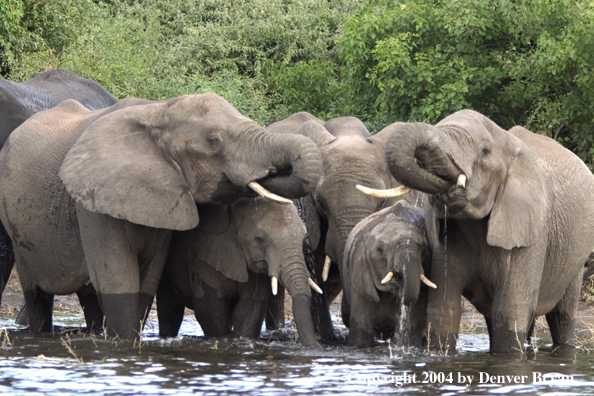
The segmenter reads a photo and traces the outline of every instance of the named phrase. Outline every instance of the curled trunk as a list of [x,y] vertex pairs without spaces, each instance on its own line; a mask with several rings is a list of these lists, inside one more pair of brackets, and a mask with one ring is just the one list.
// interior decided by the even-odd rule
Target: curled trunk
[[263,138],[265,146],[269,148],[270,157],[269,157],[272,167],[268,176],[257,181],[263,186],[272,192],[288,198],[298,198],[314,191],[322,172],[322,160],[320,151],[313,141],[306,137],[298,135],[274,134],[266,134]]
[[452,159],[450,146],[444,138],[444,132],[436,127],[425,123],[410,123],[402,126],[393,133],[386,146],[386,153],[388,165],[391,173],[397,181],[411,188],[430,194],[444,192],[457,181],[458,176],[461,172]]

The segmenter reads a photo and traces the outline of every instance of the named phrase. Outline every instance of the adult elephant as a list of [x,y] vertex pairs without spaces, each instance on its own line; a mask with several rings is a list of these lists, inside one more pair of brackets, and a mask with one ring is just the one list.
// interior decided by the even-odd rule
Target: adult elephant
[[375,346],[375,336],[392,340],[396,345],[421,347],[426,326],[428,288],[421,285],[421,281],[431,288],[436,286],[424,275],[430,271],[431,263],[431,252],[427,237],[423,209],[412,205],[403,200],[367,217],[357,224],[351,232],[346,244],[343,272],[343,292],[350,304],[343,304],[343,321],[349,328],[348,345],[362,348]]
[[90,111],[74,100],[69,100],[49,110],[36,114],[12,133],[0,155],[0,216],[14,242],[17,266],[29,311],[30,330],[46,331],[51,328],[53,295],[85,291],[92,285],[96,291],[103,311],[108,335],[128,339],[134,338],[141,329],[141,322],[156,292],[173,230],[187,230],[198,226],[199,217],[195,202],[227,203],[248,192],[247,186],[262,187],[290,197],[298,197],[312,190],[320,176],[321,160],[319,151],[313,142],[300,136],[271,136],[215,94],[185,96],[159,102],[127,98],[104,110]]
[[[302,243],[305,236],[305,228],[293,203],[285,204],[269,201],[259,197],[254,199],[242,198],[228,206],[228,210],[219,210],[207,220],[213,224],[210,230],[196,228],[188,231],[174,232],[164,271],[157,294],[157,304],[160,336],[165,337],[176,337],[182,321],[185,307],[192,309],[206,337],[224,336],[230,334],[251,338],[259,338],[267,307],[269,294],[277,294],[279,283],[286,287],[292,299],[293,314],[300,338],[306,346],[323,349],[316,338],[310,308],[311,296],[310,287],[320,290],[309,277],[302,250]],[[212,206],[200,205],[199,212],[212,211]]]
[[532,133],[517,126],[506,132],[485,116],[470,110],[464,110],[453,114],[434,126],[422,123],[407,124],[397,129],[388,142],[386,151],[391,173],[403,184],[430,194],[426,212],[427,229],[433,254],[431,275],[438,288],[429,294],[428,318],[433,346],[455,347],[460,319],[461,295],[467,297],[485,317],[490,336],[492,353],[521,351],[531,324],[537,316],[546,315],[554,345],[573,345],[575,317],[584,263],[594,247],[594,176],[579,158],[550,138]]
[[291,133],[308,137],[316,143],[323,155],[322,175],[312,194],[296,203],[307,223],[308,237],[305,248],[308,253],[306,257],[314,281],[322,286],[324,294],[312,296],[313,301],[312,312],[317,331],[324,340],[334,340],[335,336],[328,306],[341,291],[339,264],[342,265],[345,246],[349,234],[358,222],[375,212],[396,202],[395,198],[386,199],[371,197],[361,193],[356,186],[362,184],[378,189],[393,188],[400,186],[389,173],[385,156],[385,144],[393,131],[383,130],[372,136],[363,123],[355,117],[342,117],[323,122],[308,113],[298,113],[266,128],[269,132],[284,134]]
[[0,146],[1,148],[12,131],[35,113],[54,107],[66,99],[74,99],[90,110],[98,110],[115,104],[118,100],[101,86],[94,81],[81,77],[70,71],[62,69],[52,69],[38,74],[25,82],[19,83],[0,78],[0,127]]
[[[110,106],[117,102],[116,98],[94,81],[83,78],[72,72],[62,69],[54,69],[45,71],[22,83],[18,83],[0,78],[0,149],[4,144],[10,133],[35,113],[52,108],[67,99],[75,99],[92,111]],[[12,243],[3,225],[0,223],[0,304],[4,288],[10,276],[14,263],[14,259]]]

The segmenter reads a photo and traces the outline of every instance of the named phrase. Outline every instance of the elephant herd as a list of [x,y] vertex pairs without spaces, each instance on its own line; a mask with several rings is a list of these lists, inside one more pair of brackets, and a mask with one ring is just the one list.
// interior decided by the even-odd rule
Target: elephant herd
[[357,117],[340,117],[324,122],[303,111],[262,129],[216,94],[187,95],[160,102],[130,98],[118,101],[97,84],[64,70],[49,70],[22,84],[0,79],[0,257],[0,297],[15,262],[26,301],[22,319],[35,333],[52,329],[53,296],[77,293],[89,329],[126,340],[138,337],[155,296],[161,337],[176,337],[186,308],[192,309],[206,337],[232,335],[259,338],[264,321],[270,330],[284,325],[285,289],[291,297],[293,315],[302,344],[319,350],[337,341],[328,305],[342,295],[342,320],[349,329],[348,346],[371,347],[379,336],[404,346],[454,350],[460,324],[462,295],[486,318],[492,353],[521,353],[538,316],[545,314],[555,346],[573,349],[575,320],[584,264],[594,247],[594,176],[579,158],[553,140],[517,126],[508,131],[473,110],[461,110],[435,124],[397,122],[372,135]]

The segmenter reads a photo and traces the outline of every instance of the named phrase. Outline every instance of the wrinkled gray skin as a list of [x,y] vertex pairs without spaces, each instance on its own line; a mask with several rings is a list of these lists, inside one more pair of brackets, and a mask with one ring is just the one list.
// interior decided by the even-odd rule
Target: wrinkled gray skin
[[[422,347],[424,330],[427,326],[426,319],[428,287],[421,284],[420,275],[429,273],[431,262],[431,253],[426,234],[423,208],[411,206],[407,201],[399,201],[394,205],[371,215],[359,222],[350,234],[346,244],[344,262],[341,270],[344,298],[348,298],[350,311],[342,311],[343,320],[349,328],[348,345],[362,348],[375,346],[374,337],[386,339],[391,338],[396,345]],[[394,277],[385,284],[380,283],[389,272],[394,272]]]
[[[403,184],[430,194],[426,212],[427,230],[433,255],[431,278],[438,288],[429,292],[428,317],[432,347],[454,349],[460,320],[462,294],[485,316],[490,336],[490,348],[493,353],[519,352],[522,348],[518,340],[524,340],[534,319],[545,313],[555,346],[571,346],[574,342],[574,323],[584,264],[594,245],[594,177],[579,158],[553,140],[517,126],[506,132],[482,114],[469,110],[464,110],[453,114],[434,126],[420,123],[409,124],[398,128],[386,146],[391,173]],[[466,188],[457,186],[456,179],[461,172],[467,176]]]
[[[156,292],[173,230],[187,230],[198,226],[199,218],[196,203],[227,203],[247,193],[247,183],[256,180],[273,192],[290,197],[298,197],[313,189],[319,178],[321,162],[319,150],[310,140],[297,136],[271,136],[254,122],[243,116],[223,99],[213,94],[184,96],[166,101],[157,102],[135,99],[125,99],[104,110],[90,111],[74,100],[69,100],[49,110],[37,113],[12,133],[0,155],[0,217],[14,243],[16,262],[29,313],[31,331],[47,331],[51,329],[53,296],[57,294],[93,293],[92,286],[97,292],[108,335],[128,339],[136,337],[141,328],[141,322]],[[103,317],[89,319],[102,326]]]
[[[218,228],[227,223],[226,229],[219,234],[216,229],[209,232],[198,229],[182,232],[174,232],[169,253],[157,295],[157,301],[160,336],[165,337],[176,337],[183,318],[185,307],[193,309],[206,337],[234,334],[250,338],[259,338],[271,290],[271,276],[277,277],[280,285],[284,285],[292,298],[293,314],[299,333],[299,339],[307,346],[323,349],[315,337],[313,322],[310,311],[311,293],[308,281],[309,273],[305,265],[302,249],[305,228],[294,205],[271,202],[260,197],[254,199],[242,198],[230,205],[228,211],[212,218]],[[202,204],[198,212],[213,209]]]
[[[53,69],[39,74],[29,80],[21,83],[17,83],[0,78],[0,148],[3,146],[10,133],[32,115],[40,111],[46,110],[57,105],[67,99],[76,99],[91,111],[111,106],[117,102],[116,98],[94,81],[83,78],[72,72],[61,69]],[[12,270],[14,263],[13,247],[4,226],[0,223],[0,302],[4,288]]]
[[[310,255],[306,255],[306,261],[314,261],[308,265],[315,283],[323,285],[324,295],[318,296],[314,293],[312,310],[316,330],[323,340],[331,341],[335,339],[328,306],[341,291],[341,282],[337,263],[342,263],[345,244],[349,234],[358,222],[375,212],[396,202],[396,199],[380,199],[363,194],[354,187],[358,184],[378,189],[393,188],[399,185],[389,173],[385,156],[385,144],[393,130],[383,130],[372,136],[362,122],[354,117],[335,118],[324,123],[308,113],[297,113],[266,128],[270,132],[283,134],[290,133],[307,136],[319,146],[323,160],[322,176],[312,195],[302,199],[298,206],[307,223]],[[328,280],[324,285],[322,278],[323,261],[327,254],[333,262]]]

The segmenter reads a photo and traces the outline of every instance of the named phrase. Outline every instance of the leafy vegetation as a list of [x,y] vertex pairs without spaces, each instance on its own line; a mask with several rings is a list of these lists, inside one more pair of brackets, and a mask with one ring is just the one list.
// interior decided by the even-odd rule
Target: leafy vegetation
[[223,96],[246,115],[264,125],[305,109],[324,119],[345,115],[357,115],[374,131],[395,120],[436,122],[458,109],[472,108],[485,114],[507,129],[517,123],[555,138],[579,154],[591,167],[594,156],[594,78],[594,4],[590,1],[558,0],[227,0],[94,0],[0,0],[0,75],[20,82],[46,69],[63,67],[98,82],[119,98],[133,96],[158,100],[188,93],[213,91]]

